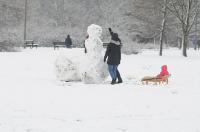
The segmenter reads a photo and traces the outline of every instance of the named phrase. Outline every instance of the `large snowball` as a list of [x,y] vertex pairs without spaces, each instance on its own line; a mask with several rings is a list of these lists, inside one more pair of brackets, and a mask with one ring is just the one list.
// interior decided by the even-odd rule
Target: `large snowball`
[[78,81],[80,80],[80,76],[78,71],[78,67],[77,67],[76,63],[72,62],[70,59],[63,55],[61,55],[58,57],[57,58],[55,62],[55,70],[57,78],[62,81]]

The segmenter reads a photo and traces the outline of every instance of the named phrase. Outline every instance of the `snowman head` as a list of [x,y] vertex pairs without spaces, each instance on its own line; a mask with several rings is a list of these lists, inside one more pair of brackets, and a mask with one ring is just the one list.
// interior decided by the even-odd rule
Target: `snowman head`
[[93,37],[98,38],[100,37],[102,33],[102,29],[99,25],[91,24],[92,25],[88,26],[87,32],[89,36],[89,37]]

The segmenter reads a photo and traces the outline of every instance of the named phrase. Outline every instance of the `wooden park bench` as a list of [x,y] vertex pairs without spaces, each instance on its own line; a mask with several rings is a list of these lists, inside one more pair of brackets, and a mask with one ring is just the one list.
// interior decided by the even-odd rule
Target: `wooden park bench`
[[66,47],[67,48],[66,44],[64,43],[66,42],[55,41],[57,42],[53,42],[54,50],[57,48],[62,47]]
[[37,49],[38,46],[39,45],[33,42],[35,41],[31,40],[25,40],[24,43],[24,48],[29,47],[32,49],[34,47],[36,47]]
[[103,47],[105,47],[106,48],[109,43],[110,42],[103,42]]

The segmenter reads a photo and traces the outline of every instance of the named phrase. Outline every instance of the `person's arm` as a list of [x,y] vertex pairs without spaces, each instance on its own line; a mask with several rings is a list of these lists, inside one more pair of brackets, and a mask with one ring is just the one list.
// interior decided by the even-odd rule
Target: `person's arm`
[[161,71],[157,76],[157,77],[161,77],[165,75],[164,72]]
[[111,28],[108,28],[111,36],[113,35],[113,32]]
[[119,37],[120,46],[122,46],[122,43],[120,38]]
[[85,44],[83,44],[84,48],[84,53],[87,53],[87,48],[86,50]]
[[[120,49],[120,60],[121,60],[121,49]],[[121,47],[120,47],[121,48]]]
[[72,45],[72,41],[73,40],[69,39],[69,45]]
[[107,47],[104,57],[104,62],[105,62],[108,56],[109,52],[109,45],[108,43]]

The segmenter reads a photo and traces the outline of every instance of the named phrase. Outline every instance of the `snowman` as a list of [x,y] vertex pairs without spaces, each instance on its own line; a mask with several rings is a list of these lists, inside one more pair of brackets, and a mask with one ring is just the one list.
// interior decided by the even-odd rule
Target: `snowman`
[[104,52],[103,48],[103,44],[100,38],[102,33],[102,29],[100,26],[93,24],[88,27],[87,32],[89,36],[85,41],[85,47],[87,51],[87,52],[85,55],[85,60],[82,68],[83,68],[81,75],[81,80],[85,83],[101,83],[104,81],[108,74],[107,73],[107,65],[104,63],[103,58]]
[[83,82],[87,84],[92,84],[101,83],[106,79],[108,75],[107,70],[107,65],[104,63],[103,58],[104,52],[103,48],[103,44],[100,38],[102,33],[102,28],[97,25],[93,24],[89,26],[88,27],[87,32],[89,36],[85,41],[85,47],[87,51],[87,53],[83,53],[79,56],[71,57],[73,58],[80,57],[79,61],[76,60],[78,59],[73,59],[73,60],[64,55],[58,57],[55,62],[55,69],[57,78],[62,81],[77,81],[81,80]]

